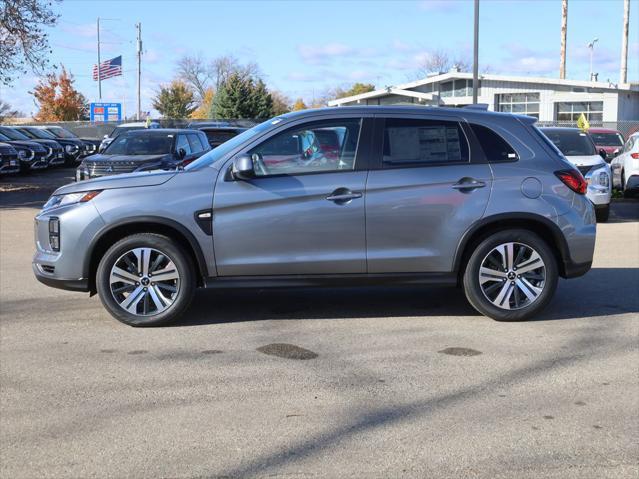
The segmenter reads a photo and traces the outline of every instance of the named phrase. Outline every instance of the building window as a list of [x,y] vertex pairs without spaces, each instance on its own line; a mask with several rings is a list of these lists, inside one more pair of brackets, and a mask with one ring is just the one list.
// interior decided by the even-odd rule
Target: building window
[[[457,79],[449,82],[441,83],[439,87],[441,97],[461,97],[472,96],[472,91],[473,83],[472,79]],[[479,81],[479,88],[478,95],[482,94],[481,93],[481,81]]]
[[497,111],[504,112],[527,115],[539,119],[540,103],[540,93],[509,93],[507,94],[501,94],[497,95]]
[[582,113],[585,115],[589,122],[601,122],[603,119],[603,101],[597,101],[593,102],[559,102],[555,104],[556,121],[577,121]]

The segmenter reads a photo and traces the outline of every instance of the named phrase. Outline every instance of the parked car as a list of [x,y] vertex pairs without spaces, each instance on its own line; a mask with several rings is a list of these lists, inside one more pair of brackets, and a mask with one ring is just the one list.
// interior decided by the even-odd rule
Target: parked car
[[0,175],[5,175],[14,173],[18,173],[20,170],[20,164],[18,158],[18,154],[16,150],[9,144],[0,142]]
[[192,129],[196,129],[205,133],[209,143],[212,148],[215,148],[246,130],[248,128],[233,126],[229,123],[225,122],[195,122],[188,125],[188,128]]
[[47,139],[57,141],[64,149],[66,166],[74,166],[79,161],[84,148],[84,144],[81,140],[74,138],[61,138],[57,137],[52,133],[46,129],[40,126],[21,126],[16,128],[16,129],[32,139]]
[[591,137],[577,128],[546,127],[541,130],[567,159],[577,167],[588,183],[586,196],[595,206],[597,221],[606,222],[609,217],[610,205],[612,194],[612,186],[611,182],[612,176],[610,167],[604,160],[606,154],[603,150],[598,153]]
[[97,152],[99,144],[99,140],[88,139],[79,137],[74,133],[67,129],[57,125],[50,126],[44,125],[43,128],[50,132],[58,138],[67,139],[76,139],[82,141],[82,148],[79,156],[82,158],[93,154]]
[[174,169],[180,166],[185,166],[199,157],[210,149],[204,133],[185,129],[150,129],[131,131],[118,135],[114,141],[101,153],[94,155],[83,161],[76,171],[76,177],[77,181],[103,176],[140,171],[147,171],[157,169]]
[[613,184],[622,190],[625,196],[629,196],[639,193],[639,132],[631,135],[625,144],[621,153],[613,160],[611,164],[613,175]]
[[129,123],[124,123],[117,126],[112,130],[110,134],[105,135],[99,146],[98,152],[104,151],[109,144],[118,136],[123,133],[130,131],[145,129],[156,129],[160,128],[160,124],[156,122],[152,122],[148,124],[148,126],[146,122],[133,122]]
[[46,159],[49,167],[56,166],[64,163],[65,158],[64,155],[64,150],[58,142],[54,140],[35,138],[30,138],[26,135],[20,132],[16,127],[0,126],[0,134],[13,140],[34,142],[43,146],[47,151]]
[[596,148],[600,152],[603,150],[606,154],[605,161],[610,163],[615,156],[620,152],[624,144],[624,137],[619,131],[611,129],[599,128],[590,128],[588,132],[592,138]]
[[[55,191],[35,220],[36,251],[32,266],[37,280],[58,288],[98,293],[104,306],[116,319],[134,326],[160,325],[184,314],[197,287],[282,287],[355,284],[461,284],[469,301],[478,311],[497,320],[512,321],[535,317],[552,299],[559,277],[570,278],[585,274],[592,265],[596,227],[594,207],[585,195],[587,185],[581,174],[534,126],[535,118],[467,109],[371,106],[309,110],[290,113],[260,124],[227,141],[184,168],[100,178],[64,186]],[[283,175],[269,169],[266,156],[279,154],[270,144],[281,144],[318,129],[333,129],[339,139],[339,160],[331,165],[310,160],[302,151]]]
[[48,163],[47,159],[48,151],[45,147],[35,142],[28,140],[14,140],[0,132],[0,142],[7,143],[14,147],[17,152],[20,166],[20,171],[25,172],[33,170],[38,170],[48,168]]

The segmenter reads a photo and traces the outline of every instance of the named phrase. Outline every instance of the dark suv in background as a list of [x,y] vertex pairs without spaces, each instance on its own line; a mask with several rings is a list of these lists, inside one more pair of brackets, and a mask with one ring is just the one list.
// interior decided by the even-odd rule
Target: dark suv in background
[[0,131],[0,141],[12,145],[17,152],[20,165],[20,171],[25,172],[44,169],[48,167],[48,160],[49,150],[35,141],[19,139],[14,139]]
[[[593,205],[584,195],[588,186],[580,173],[534,126],[535,118],[467,109],[371,106],[308,110],[284,115],[244,131],[183,168],[118,175],[75,183],[58,189],[36,217],[33,270],[40,282],[60,288],[98,293],[104,306],[116,319],[135,326],[160,325],[184,314],[197,287],[249,288],[383,284],[439,284],[463,286],[468,302],[480,312],[497,320],[514,321],[534,317],[551,301],[560,277],[571,278],[585,274],[591,267],[595,243],[596,223]],[[120,139],[161,134],[157,130],[124,134],[107,148],[117,148]],[[163,130],[178,144],[180,135],[189,136],[182,130]],[[256,307],[248,293],[245,308]]]
[[16,141],[23,141],[34,142],[41,145],[46,149],[47,153],[45,158],[49,167],[64,164],[65,160],[64,149],[57,141],[48,139],[35,138],[31,138],[19,131],[16,127],[4,126],[0,126],[0,135],[2,135]]
[[65,160],[64,164],[67,166],[74,166],[79,162],[81,157],[85,152],[85,147],[83,142],[78,138],[66,138],[58,137],[42,126],[20,126],[15,128],[32,139],[45,139],[57,141],[64,149]]
[[234,126],[227,122],[194,122],[188,125],[188,128],[198,130],[205,133],[211,148],[216,148],[218,146],[248,129],[244,127]]
[[76,171],[76,177],[77,181],[103,176],[142,171],[161,169],[172,169],[185,166],[199,157],[210,149],[205,134],[201,132],[185,129],[145,129],[129,131],[118,135],[101,153],[93,155],[83,161]]

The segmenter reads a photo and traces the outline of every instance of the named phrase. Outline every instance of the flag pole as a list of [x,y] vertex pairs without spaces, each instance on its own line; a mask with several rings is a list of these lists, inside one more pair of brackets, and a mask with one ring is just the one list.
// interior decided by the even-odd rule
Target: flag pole
[[142,50],[141,27],[141,23],[138,22],[136,25],[137,29],[137,116],[137,120],[140,121],[141,117],[141,62]]
[[100,48],[100,19],[98,16],[97,21],[97,68],[98,90],[98,97],[101,101],[101,71]]

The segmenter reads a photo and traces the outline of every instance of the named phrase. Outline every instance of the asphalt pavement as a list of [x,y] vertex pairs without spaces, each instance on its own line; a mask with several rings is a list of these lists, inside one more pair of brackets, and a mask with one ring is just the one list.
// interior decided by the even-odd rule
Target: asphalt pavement
[[104,311],[97,297],[47,288],[36,281],[31,272],[33,218],[36,208],[57,185],[73,175],[71,169],[0,182],[0,476],[4,478],[65,477],[157,478],[327,477],[393,478],[397,477],[638,478],[639,470],[639,202],[615,202],[610,223],[599,225],[594,267],[585,277],[561,282],[550,307],[535,320],[519,323],[499,323],[479,315],[467,304],[461,290],[440,288],[374,288],[218,291],[199,291],[190,311],[173,327],[138,329],[119,324]]

